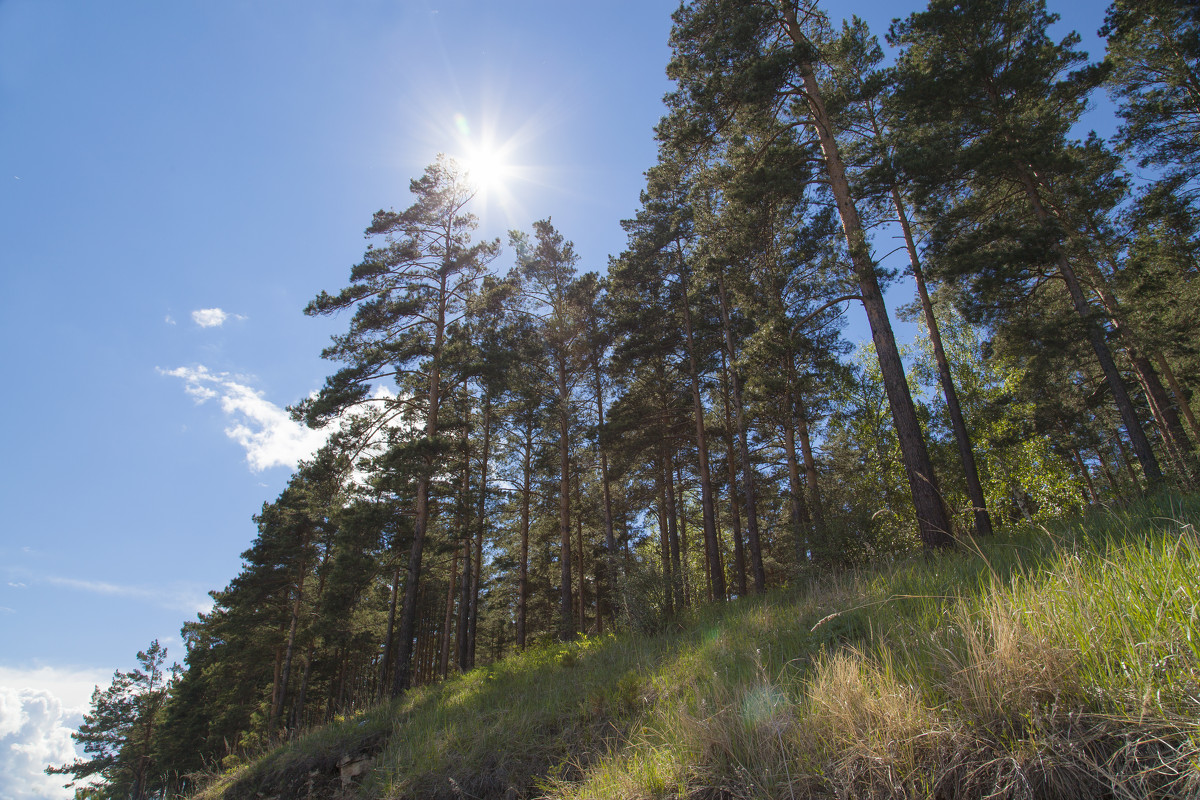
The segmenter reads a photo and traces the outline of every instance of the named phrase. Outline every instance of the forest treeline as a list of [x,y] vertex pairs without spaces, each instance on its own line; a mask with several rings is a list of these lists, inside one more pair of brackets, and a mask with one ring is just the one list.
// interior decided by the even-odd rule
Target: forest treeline
[[[87,796],[148,798],[186,791],[196,775],[228,767],[275,741],[537,643],[620,627],[655,630],[692,607],[760,593],[808,573],[955,543],[1019,520],[1037,521],[1169,484],[1192,490],[1200,478],[1193,399],[1200,388],[1200,341],[1192,315],[1200,303],[1200,7],[1186,0],[1115,0],[1105,18],[1106,58],[1091,64],[1074,35],[1052,38],[1053,16],[1039,0],[938,0],[889,28],[893,60],[858,18],[835,27],[811,0],[692,0],[675,12],[666,113],[655,131],[659,149],[622,251],[602,274],[582,271],[571,241],[546,218],[499,241],[476,239],[470,179],[453,160],[441,157],[410,184],[411,205],[373,215],[365,254],[342,289],[320,293],[304,312],[347,320],[322,355],[336,366],[321,391],[292,408],[295,418],[332,431],[329,441],[254,518],[259,529],[239,575],[213,596],[213,610],[184,625],[185,665],[171,674],[156,643],[94,703],[77,738],[92,758],[56,771],[104,781]],[[1116,136],[1077,138],[1080,115],[1105,92],[1121,120]],[[915,292],[902,314],[923,332],[909,352],[897,344],[883,290]],[[842,335],[848,307],[865,308],[872,341],[855,349]],[[908,257],[904,271],[879,266],[896,246]]]

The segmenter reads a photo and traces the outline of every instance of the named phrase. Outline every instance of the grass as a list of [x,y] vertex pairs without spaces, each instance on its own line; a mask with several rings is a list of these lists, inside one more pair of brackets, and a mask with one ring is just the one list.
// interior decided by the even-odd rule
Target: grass
[[[320,730],[211,787],[205,797],[298,796],[332,759],[357,748],[374,752],[373,770],[353,790],[364,798],[568,798],[1045,797],[1200,797],[1200,537],[1200,497],[1163,496],[1054,527],[1012,531],[988,541],[966,542],[960,552],[808,577],[791,588],[717,608],[701,609],[670,632],[653,637],[625,634],[536,649],[421,691],[355,720]],[[331,779],[315,796],[333,796],[338,788]]]

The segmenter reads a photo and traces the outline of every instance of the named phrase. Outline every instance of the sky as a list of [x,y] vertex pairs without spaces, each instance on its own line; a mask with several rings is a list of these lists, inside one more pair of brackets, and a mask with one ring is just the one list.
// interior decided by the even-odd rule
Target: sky
[[[509,169],[476,203],[483,236],[499,236],[548,216],[577,247],[581,270],[601,270],[626,242],[618,221],[635,213],[644,171],[655,161],[652,128],[662,113],[671,14],[678,0],[616,0],[607,3],[359,0],[353,3],[312,2],[0,0],[0,275],[4,440],[0,491],[0,800],[70,797],[42,768],[72,759],[71,738],[94,686],[135,665],[135,654],[156,638],[181,660],[180,625],[209,607],[208,593],[233,579],[256,532],[251,516],[281,492],[297,460],[313,452],[321,437],[290,421],[284,408],[319,388],[333,368],[319,352],[346,320],[305,318],[301,310],[320,290],[340,290],[364,250],[363,232],[375,210],[409,206],[408,183],[442,151],[461,158],[486,149],[501,152]],[[1057,10],[1096,58],[1104,3],[1087,0]],[[834,18],[856,12],[878,33],[916,3],[859,0],[828,7]]]

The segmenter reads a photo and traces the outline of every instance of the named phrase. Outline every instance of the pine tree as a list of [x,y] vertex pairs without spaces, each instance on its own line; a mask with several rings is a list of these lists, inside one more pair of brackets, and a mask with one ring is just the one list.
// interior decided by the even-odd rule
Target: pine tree
[[99,778],[101,782],[87,795],[99,800],[146,800],[178,786],[168,766],[158,760],[156,750],[156,731],[169,693],[178,674],[178,666],[166,667],[167,651],[155,639],[147,649],[137,653],[139,667],[129,672],[115,671],[112,683],[103,691],[97,686],[92,694],[90,710],[72,737],[91,758],[58,767],[47,767],[47,774],[72,775],[71,786],[84,779]]
[[832,193],[847,243],[852,275],[870,324],[914,502],[922,541],[929,547],[947,546],[954,541],[938,489],[884,301],[878,267],[874,261],[841,153],[836,121],[825,106],[819,73],[823,47],[830,39],[824,16],[812,0],[749,5],[728,0],[705,0],[681,7],[676,13],[672,42],[675,53],[668,73],[681,84],[673,101],[690,123],[676,139],[681,147],[695,147],[712,141],[730,121],[740,116],[773,123],[778,130],[805,127],[815,136],[826,183]]
[[[1090,301],[1078,266],[1072,259],[1061,182],[1081,167],[1066,138],[1098,76],[1094,70],[1068,71],[1081,65],[1086,57],[1073,49],[1079,38],[1074,33],[1055,44],[1046,33],[1054,18],[1039,0],[983,0],[964,5],[948,0],[934,0],[927,9],[893,25],[890,40],[906,47],[896,68],[895,104],[907,123],[897,138],[898,162],[928,208],[925,217],[937,220],[933,248],[951,240],[958,257],[953,268],[957,274],[1013,284],[1014,296],[1037,288],[1048,272],[1061,281],[1095,357],[1148,483],[1154,484],[1163,476],[1109,346],[1099,311]],[[969,238],[954,226],[970,228]]]
[[[413,533],[407,564],[392,691],[398,695],[410,686],[423,553],[430,520],[431,486],[444,458],[445,446],[439,425],[439,411],[449,392],[450,328],[467,313],[467,300],[475,291],[499,249],[498,241],[472,243],[470,236],[476,221],[465,209],[474,194],[454,162],[442,157],[409,185],[416,202],[403,212],[377,211],[366,235],[383,239],[382,247],[369,246],[363,261],[351,271],[351,284],[335,296],[323,292],[305,309],[309,315],[331,315],[346,309],[355,310],[348,333],[337,336],[322,356],[348,365],[330,377],[317,397],[297,405],[296,413],[313,425],[321,424],[353,407],[373,403],[383,408],[380,425],[406,423],[424,430],[421,438],[412,445],[420,452],[420,470],[416,483]],[[399,394],[390,397],[370,394],[389,379],[399,384]]]

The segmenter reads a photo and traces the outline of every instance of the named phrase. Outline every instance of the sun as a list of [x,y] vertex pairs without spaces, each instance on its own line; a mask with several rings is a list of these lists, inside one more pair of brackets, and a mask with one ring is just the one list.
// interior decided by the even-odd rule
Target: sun
[[476,145],[468,148],[466,153],[458,159],[466,174],[466,180],[479,191],[485,193],[501,190],[504,186],[507,179],[512,176],[513,169],[501,149],[486,145]]

